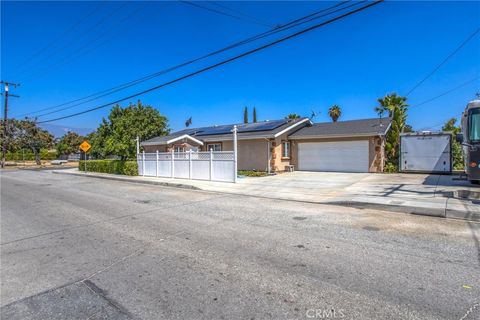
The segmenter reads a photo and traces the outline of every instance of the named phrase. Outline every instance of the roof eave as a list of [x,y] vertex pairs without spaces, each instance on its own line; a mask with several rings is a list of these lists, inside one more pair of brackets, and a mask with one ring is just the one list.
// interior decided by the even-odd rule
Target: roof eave
[[292,129],[293,129],[304,123],[309,122],[311,125],[312,123],[309,118],[305,118],[301,120],[296,122],[290,126],[273,135],[274,138],[278,137],[284,134]]
[[314,139],[318,139],[339,138],[347,138],[366,137],[370,137],[383,136],[386,134],[382,133],[367,133],[363,134],[353,134],[333,135],[335,134],[329,135],[306,135],[290,136],[289,139],[293,140]]
[[166,144],[170,144],[180,140],[187,139],[192,141],[198,144],[203,146],[203,142],[187,134],[184,134],[184,135],[173,138],[167,141],[166,140]]
[[140,145],[143,146],[160,145],[165,145],[167,144],[166,141],[144,141],[146,142],[141,142]]

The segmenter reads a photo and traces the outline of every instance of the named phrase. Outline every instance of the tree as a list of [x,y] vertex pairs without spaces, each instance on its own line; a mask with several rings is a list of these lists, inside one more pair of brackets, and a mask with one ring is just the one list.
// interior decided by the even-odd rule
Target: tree
[[10,142],[13,148],[19,149],[24,148],[28,148],[32,150],[37,165],[41,165],[40,153],[41,149],[53,147],[54,137],[47,131],[37,126],[36,121],[27,119],[23,120],[19,120],[11,119],[9,122],[10,138]]
[[457,119],[456,118],[452,118],[446,122],[442,128],[442,131],[451,132],[452,136],[451,142],[452,144],[452,152],[453,168],[456,169],[463,169],[464,167],[464,162],[461,144],[455,139],[456,134],[460,133],[462,129],[458,126],[456,126]]
[[385,152],[387,165],[391,166],[398,170],[399,151],[400,139],[400,134],[405,131],[408,106],[406,103],[407,99],[406,97],[399,96],[395,93],[387,95],[383,98],[378,98],[379,106],[375,107],[375,110],[381,118],[385,112],[392,118],[391,126],[386,136]]
[[91,152],[94,157],[101,158],[112,155],[120,156],[123,160],[136,157],[136,140],[137,135],[141,140],[146,140],[158,136],[169,134],[168,121],[166,117],[161,115],[159,111],[148,105],[143,105],[139,100],[136,105],[131,104],[127,107],[123,108],[118,105],[114,106],[111,110],[108,119],[103,118],[101,123],[94,134],[89,134],[87,138],[91,140],[92,149]]
[[412,126],[407,124],[404,126],[404,128],[403,132],[406,133],[410,133],[414,131]]
[[284,118],[289,119],[293,119],[293,120],[301,118],[302,117],[298,114],[294,113],[291,113],[289,114]]
[[248,109],[245,105],[243,118],[244,123],[248,123]]
[[257,116],[256,107],[254,107],[253,110],[253,123],[256,123],[257,121]]
[[330,117],[331,117],[333,122],[337,122],[338,119],[341,115],[341,110],[339,106],[338,105],[334,105],[329,109],[328,113]]
[[70,131],[69,131],[59,139],[58,140],[55,146],[57,152],[57,156],[66,155],[74,153],[77,153],[79,150],[79,146],[85,139],[86,138],[74,132]]

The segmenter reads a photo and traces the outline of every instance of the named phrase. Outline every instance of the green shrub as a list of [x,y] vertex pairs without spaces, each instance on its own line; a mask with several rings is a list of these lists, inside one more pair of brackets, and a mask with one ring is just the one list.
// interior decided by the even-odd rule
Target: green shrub
[[239,170],[238,173],[238,175],[250,177],[260,177],[267,176],[268,174],[268,173],[264,171],[246,170]]
[[[6,160],[9,161],[31,161],[35,160],[35,156],[31,150],[19,150],[21,151],[11,152],[7,152],[6,155]],[[41,161],[42,160],[53,160],[57,158],[56,156],[56,152],[45,149],[41,149],[40,154]]]
[[57,158],[56,151],[52,151],[43,149],[40,152],[40,156],[41,160],[53,160]]
[[[138,167],[136,161],[110,160],[86,160],[86,170],[89,172],[96,172],[114,174],[118,174],[125,175],[134,176],[138,175]],[[81,160],[79,163],[79,170],[84,171],[85,169],[85,161]]]
[[398,165],[396,165],[390,162],[388,162],[385,164],[384,171],[386,173],[397,173],[399,170]]

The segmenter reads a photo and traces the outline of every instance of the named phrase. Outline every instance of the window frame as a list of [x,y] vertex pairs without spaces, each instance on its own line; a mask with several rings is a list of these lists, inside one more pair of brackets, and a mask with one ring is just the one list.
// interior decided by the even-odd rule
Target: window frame
[[[474,143],[480,142],[480,139],[474,139],[474,129],[471,125],[477,125],[477,117],[479,121],[480,119],[480,109],[471,109],[473,110],[469,110],[468,117],[467,130],[468,128],[468,141]],[[474,118],[475,116],[475,120],[474,122]]]
[[284,141],[282,141],[281,154],[281,158],[284,159],[290,159],[291,157],[291,142],[286,140]]
[[222,144],[220,143],[211,143],[207,144],[207,151],[210,151],[210,146],[214,146],[219,146],[219,150],[215,150],[215,147],[213,147],[213,151],[212,149],[213,152],[218,152],[222,151]]
[[[177,153],[185,153],[186,151],[186,150],[185,146],[174,146],[174,152]],[[181,149],[184,151],[179,151],[176,149]]]

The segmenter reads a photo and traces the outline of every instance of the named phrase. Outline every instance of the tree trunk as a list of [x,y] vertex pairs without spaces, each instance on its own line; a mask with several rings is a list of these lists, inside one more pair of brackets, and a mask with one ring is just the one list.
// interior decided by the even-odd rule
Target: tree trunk
[[35,148],[33,147],[31,148],[34,154],[36,164],[39,165],[41,165],[40,152]]

